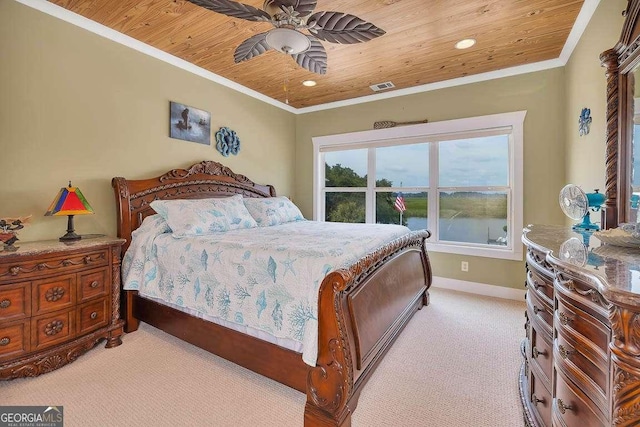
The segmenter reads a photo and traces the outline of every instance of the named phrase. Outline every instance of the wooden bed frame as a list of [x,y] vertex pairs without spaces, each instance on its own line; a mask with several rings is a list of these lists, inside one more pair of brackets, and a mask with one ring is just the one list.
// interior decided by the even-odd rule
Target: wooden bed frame
[[[425,230],[411,233],[366,256],[350,267],[329,273],[320,284],[318,318],[318,354],[316,368],[303,363],[301,354],[192,316],[142,297],[135,291],[124,291],[122,312],[126,321],[125,332],[136,331],[141,320],[181,339],[307,394],[304,416],[304,426],[349,426],[362,388],[388,349],[415,312],[429,302],[428,291],[433,277],[425,245],[429,232]],[[118,236],[127,240],[123,249],[128,248],[132,231],[139,227],[143,219],[154,212],[148,203],[157,199],[174,199],[224,197],[240,194],[244,197],[272,197],[277,194],[272,186],[258,185],[217,162],[204,161],[185,169],[176,169],[151,179],[133,180],[117,177],[112,180],[116,198],[118,221]]]

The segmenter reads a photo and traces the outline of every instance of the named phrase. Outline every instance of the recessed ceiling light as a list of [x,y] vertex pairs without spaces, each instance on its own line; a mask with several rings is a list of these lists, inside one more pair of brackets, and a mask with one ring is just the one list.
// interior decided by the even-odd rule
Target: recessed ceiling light
[[475,39],[469,38],[470,39],[465,39],[461,40],[455,44],[455,48],[460,49],[466,49],[471,47],[475,45],[476,41]]
[[316,85],[317,84],[316,81],[310,80],[306,80],[302,82],[303,85],[308,87],[312,87]]

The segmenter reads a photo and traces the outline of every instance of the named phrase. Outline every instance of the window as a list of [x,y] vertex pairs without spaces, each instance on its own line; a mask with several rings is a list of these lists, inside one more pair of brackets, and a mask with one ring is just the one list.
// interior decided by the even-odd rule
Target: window
[[[523,123],[526,111],[487,116],[313,138],[314,148],[314,219],[323,221],[402,224],[413,230],[428,228],[432,234],[429,240],[429,250],[433,251],[522,260],[522,245],[520,241],[522,226],[522,163]],[[402,199],[404,210],[396,207],[396,199]]]

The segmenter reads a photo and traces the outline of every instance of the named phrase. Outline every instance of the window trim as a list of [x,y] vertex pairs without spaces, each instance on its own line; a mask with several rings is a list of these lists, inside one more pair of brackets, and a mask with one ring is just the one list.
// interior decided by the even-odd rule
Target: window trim
[[[523,260],[523,247],[519,238],[523,225],[523,194],[524,190],[523,175],[524,162],[523,155],[524,121],[527,110],[444,121],[381,129],[313,137],[313,219],[325,218],[322,211],[322,194],[320,180],[324,175],[324,166],[321,153],[327,151],[350,149],[387,145],[400,145],[417,142],[431,142],[464,137],[463,132],[471,135],[475,132],[511,130],[509,157],[510,164],[509,177],[512,198],[509,227],[513,231],[509,234],[512,244],[507,248],[476,247],[472,245],[427,242],[429,251],[514,260]],[[431,211],[438,208],[430,205],[429,218],[435,218]],[[431,187],[430,191],[438,191],[439,188]],[[436,182],[430,176],[430,184]]]

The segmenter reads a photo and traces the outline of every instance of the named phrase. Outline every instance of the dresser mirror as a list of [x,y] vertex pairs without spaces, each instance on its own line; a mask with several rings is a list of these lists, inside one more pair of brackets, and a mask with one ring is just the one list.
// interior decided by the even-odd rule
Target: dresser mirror
[[634,99],[640,97],[640,91],[636,95],[635,83],[640,77],[640,0],[629,0],[625,13],[625,21],[620,39],[615,47],[602,53],[600,57],[602,64],[606,69],[607,88],[606,125],[606,151],[605,192],[607,197],[602,214],[602,229],[616,228],[620,223],[637,221],[640,202],[640,169],[634,175],[634,157],[639,163],[640,157],[634,154],[640,151],[640,139],[634,144],[634,130],[636,121],[640,124],[640,101],[638,105],[638,119],[634,117]]

